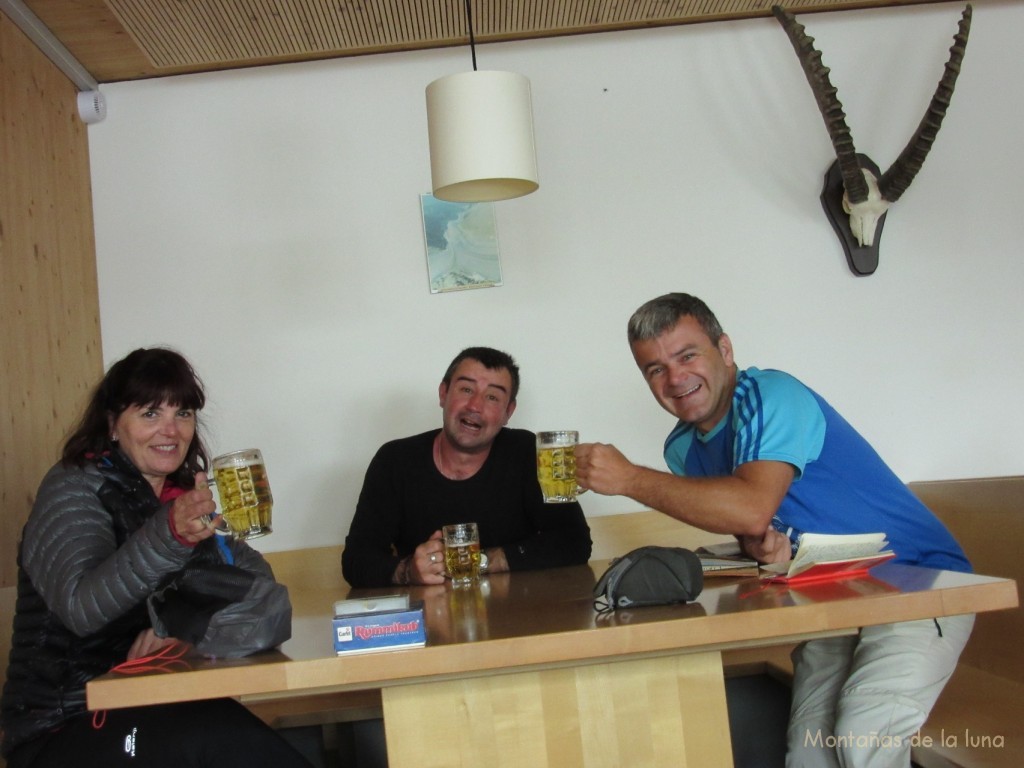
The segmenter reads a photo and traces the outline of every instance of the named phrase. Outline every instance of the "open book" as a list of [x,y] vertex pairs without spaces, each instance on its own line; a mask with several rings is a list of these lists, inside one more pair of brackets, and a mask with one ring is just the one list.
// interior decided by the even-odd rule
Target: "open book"
[[761,565],[761,579],[791,583],[800,583],[818,580],[846,578],[863,574],[873,566],[895,557],[895,553],[885,549],[888,545],[884,533],[838,535],[803,533],[796,555],[789,562]]

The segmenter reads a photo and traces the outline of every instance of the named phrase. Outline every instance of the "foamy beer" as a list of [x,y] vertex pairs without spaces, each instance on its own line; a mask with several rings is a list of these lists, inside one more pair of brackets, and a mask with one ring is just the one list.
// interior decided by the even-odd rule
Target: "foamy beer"
[[454,586],[464,586],[475,582],[479,579],[480,559],[480,547],[477,523],[462,523],[444,526],[442,530],[445,549],[444,551],[446,572]]
[[579,440],[579,433],[575,431],[563,431],[538,432],[536,437],[538,479],[545,503],[564,503],[575,502],[579,494],[583,492],[579,487],[576,480],[576,471],[575,448]]
[[226,525],[226,532],[240,539],[252,539],[272,532],[272,511],[273,499],[262,454],[258,449],[246,449],[218,456],[213,459],[211,466],[212,474],[211,485],[215,485],[218,491],[220,520]]

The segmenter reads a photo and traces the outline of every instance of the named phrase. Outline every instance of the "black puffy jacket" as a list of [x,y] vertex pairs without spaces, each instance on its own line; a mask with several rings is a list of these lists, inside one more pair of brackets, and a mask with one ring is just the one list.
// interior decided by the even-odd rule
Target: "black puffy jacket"
[[[157,499],[150,484],[122,454],[115,453],[81,467],[58,464],[49,471],[42,482],[19,548],[18,591],[9,664],[0,707],[3,755],[86,710],[85,683],[124,661],[135,638],[152,625],[146,601],[187,567],[223,562],[212,537],[192,548],[180,543],[172,534],[166,509]],[[283,592],[283,601],[287,604],[287,590],[275,584],[269,567],[259,554],[240,541],[231,543],[236,565]],[[263,647],[275,646],[290,635],[290,609],[287,605],[288,627],[278,627]]]

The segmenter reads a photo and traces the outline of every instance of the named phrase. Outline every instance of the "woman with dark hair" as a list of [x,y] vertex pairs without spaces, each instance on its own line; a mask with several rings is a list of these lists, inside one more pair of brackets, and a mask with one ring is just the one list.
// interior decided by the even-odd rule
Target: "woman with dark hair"
[[86,711],[85,684],[121,664],[166,652],[173,643],[190,644],[200,655],[239,656],[274,647],[290,637],[291,610],[286,588],[276,583],[268,563],[243,541],[215,536],[209,517],[216,511],[206,480],[207,455],[198,429],[197,414],[206,402],[202,384],[186,359],[171,349],[137,349],[112,366],[95,390],[80,423],[65,444],[61,461],[44,476],[19,546],[18,590],[12,647],[0,711],[3,753],[10,768],[114,766],[308,766],[307,762],[278,735],[232,699],[94,712]]

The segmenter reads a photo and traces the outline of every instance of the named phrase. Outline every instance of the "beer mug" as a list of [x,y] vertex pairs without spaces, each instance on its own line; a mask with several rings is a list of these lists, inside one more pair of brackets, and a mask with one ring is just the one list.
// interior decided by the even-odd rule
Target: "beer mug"
[[465,586],[475,582],[479,579],[480,559],[480,545],[477,523],[462,523],[443,526],[442,530],[444,545],[445,569],[454,586]]
[[240,539],[253,539],[272,532],[272,512],[273,500],[265,465],[261,452],[257,449],[246,449],[217,456],[212,460],[208,483],[211,487],[216,486],[219,499],[218,519],[214,522],[215,532],[225,535],[232,535]]
[[564,503],[575,502],[579,494],[585,492],[577,484],[576,473],[575,448],[579,441],[578,431],[556,431],[538,432],[536,438],[538,479],[545,503]]

